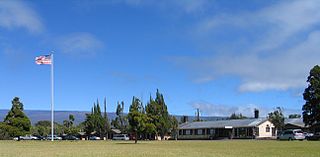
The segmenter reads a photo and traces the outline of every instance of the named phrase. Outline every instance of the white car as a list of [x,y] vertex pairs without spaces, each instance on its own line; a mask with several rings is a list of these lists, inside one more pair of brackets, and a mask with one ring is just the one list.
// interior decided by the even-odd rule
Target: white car
[[17,139],[20,140],[18,139],[23,140],[38,140],[38,137],[30,135],[25,135],[27,136],[21,136]]
[[[56,136],[58,135],[53,135],[53,139],[56,140],[62,140],[62,137]],[[52,136],[50,135],[48,135],[46,139],[48,140],[52,140]]]
[[129,140],[129,138],[127,134],[115,134],[112,139],[115,140]]
[[283,140],[303,140],[305,139],[305,135],[304,134],[301,130],[302,129],[294,129],[292,130],[286,130],[279,135],[278,139]]

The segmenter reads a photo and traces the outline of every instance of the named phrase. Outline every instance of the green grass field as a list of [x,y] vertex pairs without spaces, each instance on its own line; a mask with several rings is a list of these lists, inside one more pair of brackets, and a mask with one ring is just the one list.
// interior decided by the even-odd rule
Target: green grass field
[[125,157],[129,156],[144,157],[182,157],[204,157],[208,156],[213,157],[264,157],[268,156],[277,157],[320,157],[320,141],[269,141],[247,140],[228,140],[226,141],[141,141],[137,144],[133,144],[133,141],[126,142],[114,141],[58,141],[54,142],[46,141],[0,141],[0,156],[3,157],[101,157],[105,156],[116,157]]

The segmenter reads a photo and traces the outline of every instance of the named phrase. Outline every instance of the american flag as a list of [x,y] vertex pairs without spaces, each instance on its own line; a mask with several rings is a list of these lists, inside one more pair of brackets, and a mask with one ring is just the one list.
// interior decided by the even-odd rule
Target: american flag
[[51,57],[51,55],[42,55],[35,58],[35,63],[39,65],[44,64],[52,64]]

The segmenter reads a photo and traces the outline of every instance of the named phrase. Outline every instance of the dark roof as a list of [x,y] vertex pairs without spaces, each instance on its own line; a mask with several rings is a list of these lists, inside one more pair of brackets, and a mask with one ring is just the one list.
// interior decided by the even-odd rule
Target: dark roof
[[290,119],[285,119],[284,124],[285,122],[285,125],[289,124],[300,127],[305,127],[305,125],[302,118],[294,118]]
[[196,122],[186,123],[181,124],[179,127],[179,129],[192,129],[209,128],[224,128],[230,126],[234,128],[243,127],[252,127],[257,126],[266,121],[268,120],[264,118],[253,119],[253,118],[251,119],[246,119],[228,120],[209,121]]

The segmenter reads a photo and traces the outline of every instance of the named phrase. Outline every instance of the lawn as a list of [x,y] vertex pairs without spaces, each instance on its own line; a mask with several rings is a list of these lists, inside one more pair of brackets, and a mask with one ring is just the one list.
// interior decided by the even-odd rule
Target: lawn
[[115,141],[57,141],[53,142],[47,141],[0,141],[0,156],[3,157],[78,157],[101,157],[105,156],[116,157],[125,157],[130,156],[135,157],[176,157],[180,156],[187,157],[204,157],[208,156],[213,157],[264,157],[268,156],[277,157],[320,157],[320,141],[269,141],[247,140],[228,140],[226,141],[143,141],[135,144],[131,141],[127,142]]

